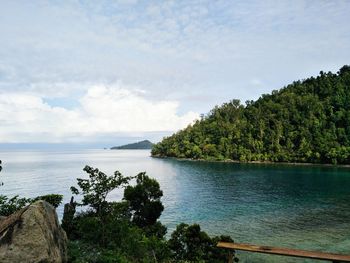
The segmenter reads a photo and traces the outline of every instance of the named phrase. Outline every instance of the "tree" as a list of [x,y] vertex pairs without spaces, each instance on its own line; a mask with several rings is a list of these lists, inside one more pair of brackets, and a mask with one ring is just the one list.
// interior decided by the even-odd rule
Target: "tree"
[[204,232],[200,230],[200,226],[198,224],[190,225],[183,223],[176,227],[176,230],[172,233],[171,238],[169,241],[169,246],[173,253],[174,258],[177,260],[182,260],[197,261],[202,258],[205,254],[209,246],[211,241],[209,236]]
[[[82,222],[84,227],[89,226],[101,230],[95,233],[97,233],[101,235],[100,241],[102,246],[106,246],[108,242],[107,234],[108,224],[111,220],[110,215],[113,203],[107,201],[107,197],[110,192],[120,187],[127,185],[131,177],[124,177],[119,171],[115,171],[113,175],[109,176],[97,169],[89,166],[85,166],[84,171],[90,175],[88,179],[77,178],[77,183],[80,189],[80,190],[72,186],[71,189],[72,193],[77,195],[82,194],[83,195],[82,202],[77,205],[88,206],[92,209],[91,213],[87,213],[87,216],[82,216],[80,222]],[[71,222],[65,222],[65,226],[72,230],[73,227]],[[65,219],[72,216],[65,217]]]
[[[193,262],[218,263],[226,261],[226,251],[216,248],[217,241],[233,241],[230,237],[223,236],[211,238],[196,225],[180,224],[171,236],[168,242],[164,237],[167,229],[158,220],[164,208],[160,200],[163,195],[159,183],[142,172],[135,177],[125,177],[116,171],[113,176],[109,176],[87,165],[84,169],[89,175],[89,179],[77,179],[80,190],[72,186],[72,191],[77,194],[81,193],[83,197],[80,205],[88,206],[88,210],[81,212],[74,216],[72,224],[67,224],[74,234],[67,233],[70,239],[69,262],[178,262],[182,260]],[[125,186],[123,202],[107,201],[108,194],[116,188]],[[132,186],[128,183],[132,178],[136,178],[136,184]],[[75,210],[73,198],[69,205]],[[72,218],[71,214],[67,217]]]
[[[121,255],[126,256],[131,260],[126,262],[163,262],[163,259],[169,258],[169,252],[166,242],[163,237],[166,233],[166,229],[161,223],[157,221],[163,208],[160,199],[162,192],[157,181],[146,176],[145,173],[141,173],[136,176],[136,185],[133,187],[127,185],[131,179],[135,177],[124,177],[117,171],[112,176],[108,176],[97,169],[87,166],[83,169],[89,174],[89,179],[78,179],[79,190],[73,186],[71,189],[74,194],[82,194],[82,202],[78,205],[87,206],[88,210],[82,211],[74,216],[75,209],[73,200],[65,207],[68,214],[64,216],[64,222],[65,228],[70,239],[75,241],[73,243],[74,250],[78,250],[70,254],[70,258],[78,261],[89,262],[104,262],[108,258],[107,254],[114,255],[110,258],[117,261],[110,262],[120,262],[116,259]],[[119,202],[108,200],[108,194],[116,188],[126,186],[125,192],[131,195],[126,194],[129,198]],[[98,252],[91,253],[93,249]],[[84,256],[89,254],[89,259]],[[92,258],[99,258],[94,260]]]
[[76,195],[81,194],[83,195],[82,203],[78,205],[91,207],[97,214],[103,214],[107,209],[108,203],[106,199],[109,193],[114,190],[120,187],[127,185],[131,177],[124,177],[119,171],[115,171],[112,176],[108,176],[104,173],[99,170],[99,169],[88,166],[85,166],[84,171],[90,175],[88,179],[77,178],[77,183],[80,189],[80,190],[73,186],[71,188],[72,193]]
[[203,262],[213,263],[216,262],[225,262],[227,259],[227,255],[226,251],[221,250],[216,247],[218,241],[234,242],[231,238],[227,236],[221,236],[210,238],[204,231],[203,232],[198,224],[189,225],[184,223],[182,223],[177,226],[175,231],[173,232],[169,241],[169,247],[172,253],[173,258],[178,261]]
[[132,221],[139,227],[145,227],[154,225],[164,209],[164,207],[159,199],[163,196],[163,192],[160,189],[159,183],[154,179],[149,178],[146,174],[146,172],[140,172],[136,177],[136,186],[126,186],[124,193],[124,199],[130,203],[130,207],[133,213]]

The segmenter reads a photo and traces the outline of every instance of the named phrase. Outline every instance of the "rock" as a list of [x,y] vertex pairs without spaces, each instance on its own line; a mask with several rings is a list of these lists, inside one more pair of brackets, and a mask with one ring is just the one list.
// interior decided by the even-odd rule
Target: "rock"
[[44,201],[38,201],[0,221],[0,262],[5,263],[21,262],[26,263],[56,263],[67,262],[67,239],[66,234],[59,224],[55,209],[48,203]]

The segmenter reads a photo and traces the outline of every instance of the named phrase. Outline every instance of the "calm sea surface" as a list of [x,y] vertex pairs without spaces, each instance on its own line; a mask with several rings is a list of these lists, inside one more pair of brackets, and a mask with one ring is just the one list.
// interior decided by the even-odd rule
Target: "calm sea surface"
[[[17,195],[28,197],[52,193],[63,194],[65,203],[72,197],[69,188],[76,183],[76,178],[86,176],[82,170],[86,164],[96,167],[108,174],[118,170],[125,175],[135,175],[143,170],[158,180],[164,193],[163,202],[166,208],[160,220],[168,227],[170,233],[180,222],[199,223],[203,229],[211,235],[223,234],[232,236],[236,242],[317,250],[350,254],[350,168],[248,164],[194,162],[151,158],[148,150],[126,150],[32,151],[8,151],[0,150],[0,158],[3,162],[4,168],[0,178],[5,183],[0,189],[0,193],[10,196]],[[239,252],[240,262],[307,262],[304,260]],[[111,193],[110,199],[119,200],[122,196],[122,191]],[[61,218],[63,208],[59,207],[58,212]]]

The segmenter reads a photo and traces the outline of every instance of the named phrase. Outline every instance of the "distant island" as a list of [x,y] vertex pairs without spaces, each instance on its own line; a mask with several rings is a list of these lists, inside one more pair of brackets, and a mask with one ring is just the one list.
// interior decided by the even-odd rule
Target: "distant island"
[[335,74],[330,72],[326,73],[321,71],[319,76],[297,81],[279,90],[274,91],[270,94],[263,94],[257,101],[248,101],[242,105],[239,100],[233,100],[220,106],[216,106],[205,116],[191,125],[154,145],[151,156],[185,158],[203,160],[234,160],[242,162],[274,162],[350,164],[350,66],[344,66]]
[[153,143],[148,140],[144,140],[135,143],[127,144],[125,145],[112,147],[111,150],[120,150],[125,149],[123,150],[130,149],[152,149],[153,145]]

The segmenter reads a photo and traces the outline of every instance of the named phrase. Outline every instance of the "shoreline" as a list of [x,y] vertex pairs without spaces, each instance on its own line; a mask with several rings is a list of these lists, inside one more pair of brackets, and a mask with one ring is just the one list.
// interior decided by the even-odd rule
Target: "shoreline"
[[226,163],[247,164],[255,164],[266,165],[264,164],[271,165],[280,165],[301,166],[319,166],[323,167],[344,168],[350,168],[350,164],[338,164],[318,163],[312,163],[306,162],[308,163],[294,162],[282,162],[262,161],[253,161],[243,162],[236,160],[226,159],[228,160],[213,160],[199,159],[187,158],[171,157],[163,156],[151,155],[150,157],[154,158],[165,159],[173,159],[179,161],[203,162],[222,163]]

